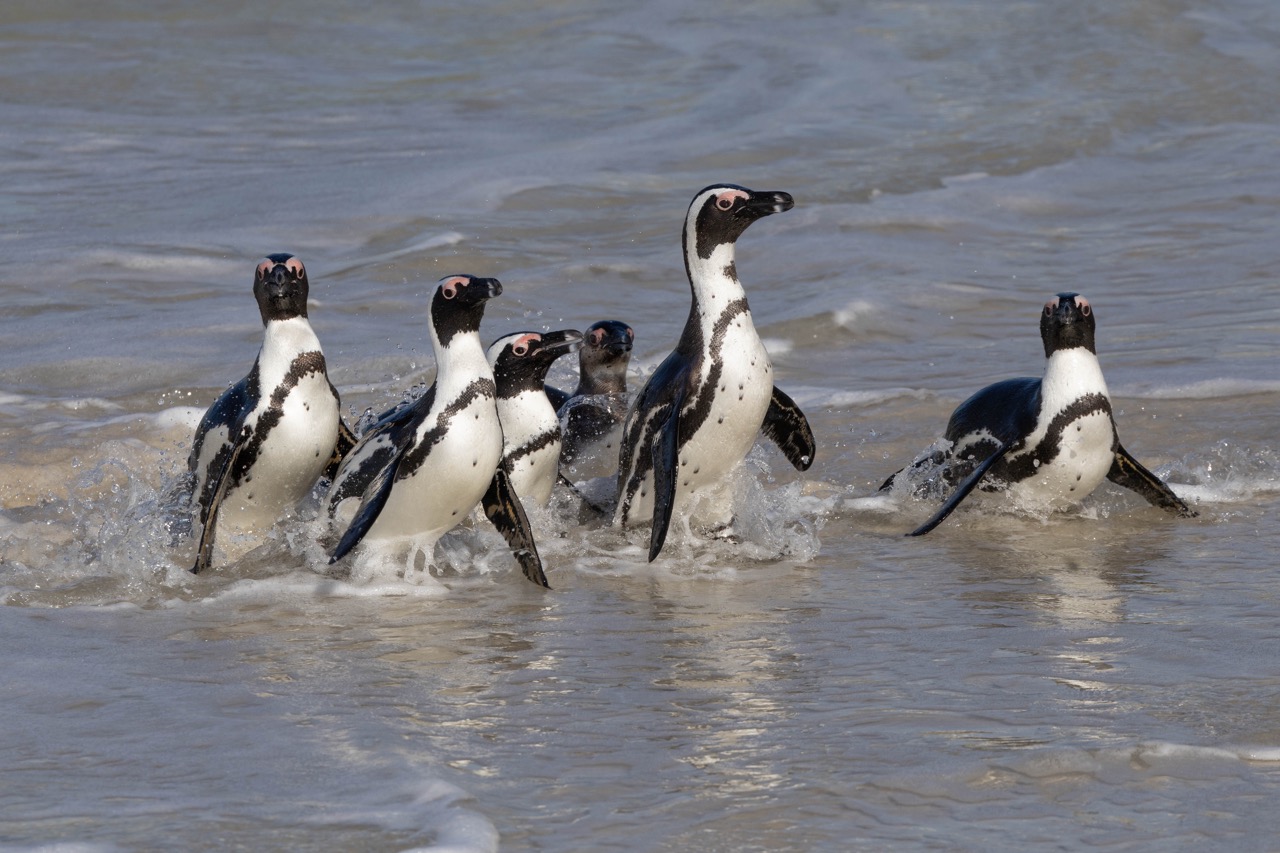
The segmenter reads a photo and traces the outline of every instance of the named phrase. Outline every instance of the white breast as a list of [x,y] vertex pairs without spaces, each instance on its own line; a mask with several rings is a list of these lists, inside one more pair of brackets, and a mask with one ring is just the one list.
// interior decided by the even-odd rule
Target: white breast
[[[549,503],[558,470],[561,442],[558,436],[560,427],[556,414],[543,391],[524,391],[514,398],[498,400],[497,409],[504,435],[503,458],[510,460],[512,485],[525,506],[536,504],[545,506]],[[514,453],[534,443],[541,443],[537,449],[513,458]],[[554,440],[542,444],[545,436],[556,435]]]
[[[268,526],[308,494],[329,462],[336,440],[340,415],[338,401],[323,371],[304,374],[284,395],[281,407],[282,415],[265,434],[252,468],[238,486],[227,493],[222,504],[221,519],[227,525],[242,528]],[[273,393],[285,383],[295,359],[305,353],[320,352],[319,342],[304,317],[268,323],[263,347],[258,359],[260,396],[258,405],[245,422],[258,434],[262,420],[272,403]]]
[[[727,523],[731,517],[730,497],[723,488],[727,476],[741,463],[756,441],[772,396],[773,380],[771,361],[754,327],[750,312],[741,308],[746,298],[740,283],[721,272],[733,261],[732,245],[719,247],[712,257],[692,268],[699,307],[698,323],[704,347],[696,394],[685,402],[680,421],[686,425],[693,421],[700,405],[711,399],[709,414],[680,450],[678,459],[675,514],[692,512],[695,522],[703,527]],[[627,522],[650,520],[653,509],[653,477],[651,471],[632,501]]]
[[[1061,434],[1057,453],[1052,459],[1041,463],[1033,476],[1016,484],[1013,489],[1014,496],[1024,502],[1058,508],[1076,503],[1093,492],[1104,481],[1113,461],[1114,428],[1109,412],[1099,411],[1077,418],[1066,425]],[[1082,348],[1056,351],[1049,359],[1042,385],[1042,407],[1037,429],[1028,439],[1023,455],[1032,452],[1045,438],[1055,416],[1077,402],[1092,397],[1110,398],[1096,355]]]
[[[437,348],[439,367],[434,405],[415,436],[414,448],[451,413],[442,439],[432,446],[425,459],[412,475],[397,481],[381,513],[365,539],[390,539],[411,537],[424,546],[463,521],[480,500],[491,483],[502,454],[503,438],[496,406],[492,374],[476,333],[457,335],[449,347]],[[487,380],[484,393],[476,395],[461,409],[456,408],[469,387],[479,380]]]

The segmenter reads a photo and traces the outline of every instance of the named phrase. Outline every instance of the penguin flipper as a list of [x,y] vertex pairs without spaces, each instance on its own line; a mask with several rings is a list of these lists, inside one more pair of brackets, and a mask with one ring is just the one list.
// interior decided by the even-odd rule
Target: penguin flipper
[[927,534],[947,518],[978,484],[982,478],[1008,451],[1012,445],[1010,442],[1004,442],[989,456],[981,461],[965,480],[961,482],[943,505],[927,522],[906,535],[911,536],[919,536]]
[[1182,517],[1195,517],[1199,514],[1190,508],[1161,480],[1140,463],[1117,442],[1113,463],[1107,475],[1108,479],[1114,483],[1135,492],[1152,504]]
[[662,550],[668,530],[675,501],[679,461],[678,457],[679,413],[683,404],[683,392],[671,402],[670,413],[655,435],[650,448],[654,481],[654,501],[648,561],[652,562]]
[[244,428],[234,446],[220,468],[208,500],[202,511],[202,530],[198,548],[196,562],[189,571],[195,575],[208,568],[212,559],[215,535],[221,503],[233,478],[232,474],[241,452],[248,440],[250,432],[249,428]]
[[413,435],[420,418],[428,413],[434,397],[434,384],[424,396],[413,404],[403,405],[383,413],[376,422],[367,429],[353,448],[344,455],[343,463],[335,469],[327,499],[329,516],[333,518],[340,503],[348,498],[365,495],[380,473],[389,465],[394,466],[398,457],[402,455]]
[[399,466],[399,458],[394,458],[380,469],[364,493],[360,506],[329,560],[330,566],[341,559],[360,542],[376,521],[390,496]]
[[797,470],[806,471],[812,465],[817,445],[806,417],[790,397],[775,386],[762,426],[764,434],[773,441]]
[[499,466],[481,502],[485,515],[504,538],[519,563],[526,578],[532,582],[546,588],[550,588],[546,578],[527,517],[519,498],[511,484],[509,474],[504,467]]

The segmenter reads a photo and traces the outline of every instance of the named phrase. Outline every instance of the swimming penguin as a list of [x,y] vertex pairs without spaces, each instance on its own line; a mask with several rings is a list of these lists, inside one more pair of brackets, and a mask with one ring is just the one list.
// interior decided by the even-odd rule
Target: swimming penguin
[[627,412],[627,371],[634,340],[634,331],[626,324],[615,319],[594,323],[585,333],[582,347],[579,351],[579,383],[571,395],[547,385],[546,392],[557,412],[564,430],[559,467],[577,480],[616,475],[622,424]]
[[513,488],[524,504],[548,505],[556,481],[561,447],[561,425],[544,389],[547,372],[557,358],[576,349],[583,340],[582,334],[574,329],[546,333],[522,332],[507,335],[492,344],[487,353],[497,387],[497,410],[503,433],[503,452],[501,464],[509,474]]
[[908,535],[924,535],[941,523],[980,482],[990,491],[1007,487],[1022,499],[1053,508],[1069,505],[1089,496],[1105,478],[1140,495],[1154,505],[1185,518],[1197,515],[1160,480],[1129,454],[1120,443],[1107,390],[1095,350],[1095,314],[1085,296],[1063,292],[1045,305],[1040,318],[1041,337],[1048,362],[1042,379],[1028,377],[1005,380],[983,388],[960,405],[951,416],[944,435],[953,445],[892,475],[880,488],[887,491],[905,471],[927,465],[944,464],[943,479],[958,486],[933,517]]
[[260,260],[255,272],[254,293],[265,329],[263,344],[249,374],[222,393],[204,415],[197,428],[188,464],[191,486],[203,528],[193,574],[210,566],[218,522],[242,529],[267,526],[308,494],[321,475],[332,477],[341,459],[356,442],[340,416],[339,395],[327,377],[325,357],[307,318],[308,278],[301,260],[288,253],[277,253]]
[[430,552],[438,538],[464,520],[478,502],[512,549],[526,577],[544,587],[548,585],[525,513],[505,469],[501,466],[503,435],[498,415],[495,381],[478,334],[485,303],[503,291],[497,279],[458,275],[442,279],[430,303],[428,319],[438,369],[435,382],[421,398],[387,412],[364,433],[335,475],[328,499],[331,517],[344,499],[359,496],[362,501],[329,561],[338,562],[361,540],[405,540]]
[[[754,327],[747,300],[736,273],[735,241],[754,220],[792,208],[793,198],[785,192],[757,192],[724,183],[705,188],[695,196],[687,212],[683,232],[685,264],[692,291],[692,307],[679,342],[642,388],[626,419],[620,453],[616,522],[625,525],[651,520],[649,561],[660,553],[677,502],[685,512],[694,496],[723,499],[722,480],[745,457],[762,429],[798,470],[807,470],[814,459],[815,441],[805,416],[789,397],[774,386],[770,359]],[[724,524],[732,518],[725,506],[698,507],[700,523]]]

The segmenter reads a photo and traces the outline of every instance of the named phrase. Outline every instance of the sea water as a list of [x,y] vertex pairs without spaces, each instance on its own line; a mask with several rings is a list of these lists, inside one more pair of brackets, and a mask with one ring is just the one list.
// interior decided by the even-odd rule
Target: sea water
[[[0,294],[0,630],[6,662],[0,733],[0,844],[12,849],[757,850],[1273,847],[1280,828],[1280,632],[1276,631],[1280,294],[1274,254],[1280,232],[1280,9],[1266,0],[805,2],[475,3],[93,3],[13,2],[0,11]],[[737,537],[710,541],[676,522],[661,558],[648,564],[646,535],[582,522],[566,498],[531,514],[552,591],[525,582],[496,532],[480,524],[445,537],[421,582],[352,583],[328,570],[321,494],[209,574],[189,575],[195,543],[172,535],[165,494],[185,469],[194,422],[224,387],[247,373],[262,337],[250,276],[263,254],[294,251],[311,273],[311,316],[350,424],[432,379],[425,304],[437,278],[463,272],[501,278],[505,293],[487,307],[483,339],[621,318],[636,330],[633,389],[674,345],[689,307],[679,240],[686,204],[702,186],[721,181],[794,194],[796,209],[756,222],[739,242],[738,269],[782,386],[807,413],[819,444],[813,469],[799,475],[763,440],[736,476]],[[1069,290],[1090,298],[1122,443],[1200,512],[1175,519],[1108,483],[1076,509],[1044,516],[990,498],[967,503],[927,538],[903,538],[936,504],[877,496],[879,483],[939,440],[951,408],[986,383],[1043,370],[1037,315],[1048,297]],[[551,378],[568,388],[574,370],[562,361]]]

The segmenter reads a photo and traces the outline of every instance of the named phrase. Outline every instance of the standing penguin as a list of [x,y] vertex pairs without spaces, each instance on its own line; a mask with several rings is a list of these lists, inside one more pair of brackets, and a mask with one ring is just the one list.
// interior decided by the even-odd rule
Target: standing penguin
[[209,567],[219,522],[242,530],[267,526],[307,495],[320,476],[332,476],[340,461],[356,442],[340,416],[338,393],[327,377],[325,357],[307,318],[308,278],[302,262],[290,253],[277,253],[260,260],[255,272],[254,293],[265,329],[264,342],[249,374],[227,390],[210,407],[198,425],[188,463],[191,485],[203,528],[193,574]]
[[[1083,500],[1106,479],[1137,493],[1154,505],[1186,518],[1197,515],[1169,487],[1137,461],[1120,444],[1107,389],[1096,354],[1094,310],[1086,298],[1074,293],[1061,293],[1045,305],[1039,322],[1047,363],[1043,378],[1015,378],[996,383],[977,392],[953,411],[944,436],[953,444],[910,467],[943,464],[943,479],[958,486],[933,517],[908,535],[924,535],[936,527],[985,479],[984,491],[1007,487],[1019,499],[1056,509]],[[891,476],[880,488],[888,491],[907,468]]]
[[330,559],[331,564],[341,559],[363,539],[402,541],[422,548],[429,556],[436,541],[468,516],[478,502],[511,547],[526,577],[543,587],[548,586],[524,510],[502,465],[503,435],[498,416],[495,381],[478,334],[486,302],[503,291],[497,279],[460,275],[442,278],[429,306],[428,320],[437,366],[436,381],[421,398],[383,414],[361,437],[336,474],[328,497],[330,516],[345,498],[360,496],[360,505]]
[[[808,470],[815,453],[814,438],[806,418],[790,398],[774,386],[770,359],[755,329],[735,263],[735,241],[754,220],[792,208],[793,198],[785,192],[757,192],[731,184],[710,185],[695,195],[686,215],[682,238],[686,270],[692,291],[692,308],[678,344],[646,382],[626,419],[620,453],[616,522],[625,525],[651,520],[649,561],[661,552],[676,503],[685,508],[696,495],[723,500],[723,480],[747,455],[762,428],[798,470]],[[713,506],[707,522],[720,525],[732,519],[724,506]]]
[[615,319],[594,323],[584,335],[583,345],[579,352],[579,384],[571,395],[547,385],[546,392],[556,410],[564,429],[559,466],[575,480],[616,475],[622,424],[627,412],[627,372],[634,341],[634,331],[626,324]]
[[576,349],[583,340],[582,334],[574,329],[546,333],[522,332],[507,335],[490,345],[487,356],[493,371],[497,392],[497,407],[504,440],[501,465],[509,473],[513,488],[525,504],[548,505],[556,481],[561,447],[561,425],[544,389],[547,372],[557,358]]

